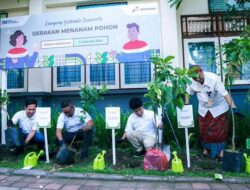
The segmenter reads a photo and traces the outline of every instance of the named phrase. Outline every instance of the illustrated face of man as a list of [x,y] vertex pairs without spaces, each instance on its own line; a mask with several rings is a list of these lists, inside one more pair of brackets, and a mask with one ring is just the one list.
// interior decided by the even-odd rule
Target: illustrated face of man
[[138,108],[133,110],[135,114],[139,117],[142,117],[144,112],[144,110],[143,106],[142,106]]
[[74,109],[75,111],[74,106],[68,106],[62,109],[62,110],[65,115],[69,117],[72,117],[74,114]]
[[31,117],[35,114],[36,110],[36,105],[34,104],[30,104],[29,106],[28,104],[26,108],[25,106],[26,115],[29,117]]
[[138,39],[138,35],[139,33],[136,28],[137,27],[130,27],[132,28],[128,28],[128,38],[132,41],[134,41]]
[[24,36],[22,34],[16,38],[16,47],[21,47],[23,45],[24,41]]

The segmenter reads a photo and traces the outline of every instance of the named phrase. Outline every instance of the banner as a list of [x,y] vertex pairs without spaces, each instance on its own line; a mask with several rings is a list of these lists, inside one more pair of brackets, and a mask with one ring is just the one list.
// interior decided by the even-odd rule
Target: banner
[[104,63],[119,63],[149,61],[150,57],[158,55],[160,47],[159,18],[158,7],[157,3],[147,3],[143,4],[126,5],[107,7],[93,8],[64,12],[60,12],[5,18],[1,18],[1,36],[0,69],[7,69],[24,68],[61,66]]

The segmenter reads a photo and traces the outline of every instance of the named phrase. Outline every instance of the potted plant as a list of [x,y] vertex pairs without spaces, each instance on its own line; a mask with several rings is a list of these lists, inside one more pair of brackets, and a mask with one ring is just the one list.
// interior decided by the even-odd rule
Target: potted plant
[[[225,78],[225,84],[228,90],[230,95],[231,95],[230,87],[233,85],[236,77],[242,75],[241,69],[245,66],[244,65],[250,61],[250,42],[249,44],[250,38],[250,26],[246,27],[240,38],[231,40],[231,41],[227,43],[222,46],[222,52],[225,58],[223,62],[222,63],[222,67],[224,72]],[[227,171],[231,171],[236,172],[242,171],[244,166],[244,162],[243,153],[239,151],[236,150],[235,145],[235,117],[233,108],[231,106],[230,110],[232,121],[232,130],[231,149],[228,149],[224,151],[223,162],[223,169]]]

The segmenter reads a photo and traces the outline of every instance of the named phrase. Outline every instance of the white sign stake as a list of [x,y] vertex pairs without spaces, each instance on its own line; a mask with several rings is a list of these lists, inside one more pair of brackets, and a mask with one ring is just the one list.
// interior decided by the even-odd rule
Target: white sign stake
[[106,129],[112,129],[112,147],[113,161],[113,165],[117,164],[116,163],[116,153],[115,136],[115,129],[119,129],[120,127],[120,107],[107,107],[105,108],[106,116]]
[[46,163],[49,163],[49,156],[48,143],[47,132],[47,128],[49,128],[51,127],[50,122],[51,124],[51,108],[49,107],[40,107],[36,108],[36,120],[38,128],[42,128],[44,129],[45,145],[46,161]]
[[190,166],[190,154],[189,145],[188,132],[188,128],[193,127],[194,127],[193,112],[193,110],[192,105],[185,105],[182,110],[178,108],[177,107],[177,112],[178,128],[185,128],[185,134],[186,146],[187,164],[188,169]]

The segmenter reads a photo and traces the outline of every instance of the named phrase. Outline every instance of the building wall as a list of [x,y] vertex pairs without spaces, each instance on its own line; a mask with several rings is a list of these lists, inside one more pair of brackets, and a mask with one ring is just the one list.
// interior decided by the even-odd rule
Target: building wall
[[[170,7],[167,0],[139,0],[135,1],[131,0],[127,4],[139,3],[146,3],[154,1],[158,2],[160,9],[161,42],[161,48],[162,56],[174,55],[176,58],[174,62],[174,66],[183,67],[183,62],[182,43],[181,32],[180,17],[181,15],[196,14],[208,14],[208,0],[184,0],[178,11]],[[11,94],[12,100],[12,108],[22,105],[25,96],[32,96],[36,98],[41,106],[52,106],[56,109],[59,102],[66,97],[72,99],[79,104],[79,96],[77,91],[71,92],[53,92],[52,85],[52,68],[37,68],[28,70],[28,89],[27,93],[17,94]],[[98,0],[94,1],[86,0],[32,0],[19,0],[19,4],[17,0],[0,0],[0,12],[8,12],[9,16],[18,16],[30,14],[37,14],[49,12],[75,10],[77,5],[81,5],[95,3],[116,2],[112,0]],[[141,90],[114,90],[109,92],[105,97],[105,101],[98,102],[96,106],[103,112],[105,106],[118,106],[122,107],[124,111],[128,109],[127,103],[130,97],[135,96],[142,96],[146,92],[146,88]],[[246,90],[241,91],[241,98],[245,97]],[[244,107],[245,103],[246,102],[235,100]],[[233,95],[237,95],[237,90],[235,90]]]

